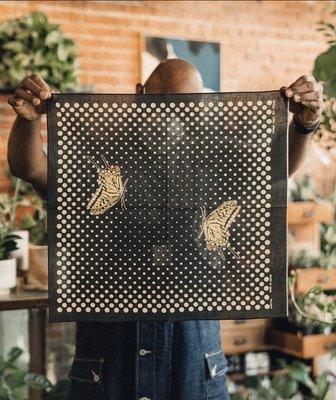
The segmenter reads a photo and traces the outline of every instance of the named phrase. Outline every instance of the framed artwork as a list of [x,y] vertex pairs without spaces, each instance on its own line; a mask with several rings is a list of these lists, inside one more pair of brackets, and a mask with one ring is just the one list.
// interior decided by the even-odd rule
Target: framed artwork
[[287,104],[278,91],[265,92],[156,95],[113,95],[55,94],[48,102],[48,217],[50,312],[52,321],[100,320],[104,321],[256,318],[284,316],[287,312],[287,271],[286,226],[287,196]]
[[186,39],[179,39],[147,36],[142,38],[141,54],[142,60],[142,82],[146,81],[150,74],[161,61],[171,58],[182,58],[192,63],[199,70],[203,80],[205,92],[220,92],[220,43],[216,42],[194,41]]

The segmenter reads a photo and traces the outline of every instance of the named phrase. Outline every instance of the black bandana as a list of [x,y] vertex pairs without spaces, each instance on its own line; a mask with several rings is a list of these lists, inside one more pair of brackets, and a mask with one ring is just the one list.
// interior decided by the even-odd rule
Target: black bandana
[[287,307],[286,283],[287,131],[287,104],[278,91],[254,93],[224,93],[157,95],[104,95],[56,94],[48,103],[48,142],[49,166],[48,219],[51,320],[58,321],[99,320],[113,321],[128,320],[228,319],[285,316]]

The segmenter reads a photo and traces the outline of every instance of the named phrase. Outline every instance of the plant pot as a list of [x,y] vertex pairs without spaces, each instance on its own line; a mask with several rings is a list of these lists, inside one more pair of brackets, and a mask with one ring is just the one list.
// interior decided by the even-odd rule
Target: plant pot
[[4,260],[0,260],[0,296],[5,296],[9,294],[11,289],[15,287],[16,286],[17,270],[16,264],[16,260],[15,258],[11,258],[11,259]]
[[28,287],[35,290],[48,290],[48,245],[37,245],[29,244],[29,260],[28,283]]

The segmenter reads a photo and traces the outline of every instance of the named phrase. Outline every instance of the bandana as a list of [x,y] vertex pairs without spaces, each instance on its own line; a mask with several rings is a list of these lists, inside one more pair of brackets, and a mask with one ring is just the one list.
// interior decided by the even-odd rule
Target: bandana
[[287,206],[287,102],[278,91],[240,93],[115,95],[55,94],[48,102],[48,216],[50,312],[52,321],[101,320],[105,321],[262,318],[284,316],[287,312],[286,210]]

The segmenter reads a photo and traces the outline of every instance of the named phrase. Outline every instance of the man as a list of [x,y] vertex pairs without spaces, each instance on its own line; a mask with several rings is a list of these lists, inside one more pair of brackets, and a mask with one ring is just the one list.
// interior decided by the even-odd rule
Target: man
[[[219,321],[199,321],[102,323],[94,322],[79,323],[77,327],[76,354],[70,374],[71,382],[69,400],[93,400],[97,399],[118,400],[225,400],[229,398],[225,383],[226,359],[221,349]],[[45,198],[47,194],[47,157],[43,151],[40,136],[40,117],[45,111],[45,101],[51,97],[51,89],[39,76],[31,75],[23,80],[13,96],[8,99],[9,103],[18,114],[9,138],[8,149],[8,160],[11,172],[15,175],[31,183]],[[311,133],[317,129],[322,109],[322,89],[311,76],[303,76],[288,87],[283,89],[284,93],[290,100],[290,110],[295,114],[289,130],[289,170],[292,174],[301,164],[309,147]],[[183,60],[171,59],[161,63],[153,72],[144,85],[137,84],[136,89],[137,93],[182,93],[203,92],[202,78],[194,66]]]

